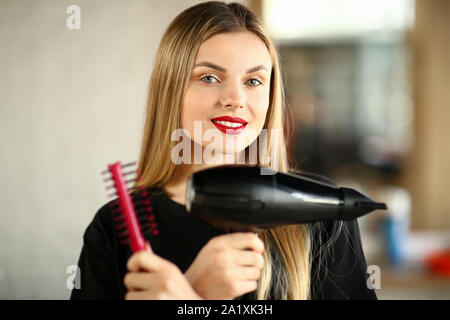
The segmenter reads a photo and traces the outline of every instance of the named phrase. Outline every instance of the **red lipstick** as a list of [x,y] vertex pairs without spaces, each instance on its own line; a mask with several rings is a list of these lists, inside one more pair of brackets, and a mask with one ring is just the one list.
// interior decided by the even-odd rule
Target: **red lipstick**
[[[221,116],[223,117],[218,117],[211,119],[211,121],[216,127],[218,129],[222,132],[227,134],[231,134],[235,135],[241,133],[245,128],[248,122],[241,118],[235,117],[225,116]],[[218,123],[219,120],[222,123]],[[224,122],[229,122],[227,123]]]

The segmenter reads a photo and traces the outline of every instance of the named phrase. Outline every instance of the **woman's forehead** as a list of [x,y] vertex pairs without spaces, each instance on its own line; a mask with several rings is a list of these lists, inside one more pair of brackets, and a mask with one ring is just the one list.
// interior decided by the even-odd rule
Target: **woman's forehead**
[[213,36],[201,44],[195,60],[195,64],[199,64],[203,62],[210,62],[223,67],[233,69],[237,67],[246,70],[255,66],[256,65],[263,65],[267,70],[271,70],[272,64],[272,58],[264,42],[257,36],[251,32],[245,31],[247,32],[224,33],[218,34]]

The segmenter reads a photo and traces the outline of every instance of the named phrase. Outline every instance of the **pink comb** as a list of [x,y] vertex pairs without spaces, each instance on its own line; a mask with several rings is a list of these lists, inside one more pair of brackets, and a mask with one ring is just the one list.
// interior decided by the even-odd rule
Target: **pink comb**
[[[134,182],[135,179],[125,180],[124,176],[137,173],[134,171],[123,173],[122,169],[127,167],[134,166],[138,163],[134,162],[123,165],[119,162],[116,163],[108,165],[108,169],[102,172],[102,174],[110,173],[111,177],[103,180],[104,182],[109,181],[113,181],[113,185],[106,187],[107,190],[114,188],[116,192],[108,196],[117,196],[119,204],[118,210],[113,210],[113,214],[118,215],[113,219],[118,225],[121,228],[125,227],[125,231],[119,234],[121,236],[128,236],[126,242],[129,243],[133,253],[142,250],[146,250],[146,245],[148,242],[144,239],[133,203],[126,183]],[[151,208],[146,210],[151,212]]]

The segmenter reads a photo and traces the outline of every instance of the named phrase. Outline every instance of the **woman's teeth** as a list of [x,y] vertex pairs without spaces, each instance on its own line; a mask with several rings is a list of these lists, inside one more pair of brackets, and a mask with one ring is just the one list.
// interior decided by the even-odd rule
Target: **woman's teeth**
[[238,123],[225,121],[221,121],[211,120],[214,122],[228,127],[235,128],[240,127],[244,125],[243,123]]

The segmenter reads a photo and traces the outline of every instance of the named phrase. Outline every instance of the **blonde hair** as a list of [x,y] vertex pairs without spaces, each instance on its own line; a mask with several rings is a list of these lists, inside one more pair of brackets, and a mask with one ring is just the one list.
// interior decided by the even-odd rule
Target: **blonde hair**
[[[154,66],[150,81],[144,130],[139,162],[137,182],[134,187],[164,187],[175,173],[176,165],[171,160],[171,151],[177,142],[171,140],[171,133],[180,126],[180,117],[183,98],[187,88],[197,51],[202,43],[216,34],[223,33],[249,31],[258,36],[266,45],[273,61],[270,89],[270,101],[264,126],[267,131],[267,141],[271,141],[271,129],[276,129],[280,132],[285,133],[284,97],[278,55],[274,45],[266,34],[260,21],[252,12],[240,4],[212,1],[193,6],[180,13],[171,23],[163,36],[155,58]],[[310,237],[307,225],[292,225],[279,227],[259,233],[261,238],[266,246],[264,257],[265,261],[256,293],[256,299],[308,299],[310,290]],[[276,170],[286,173],[289,169],[289,161],[286,149],[285,134],[280,134],[275,144],[278,148],[278,162]],[[273,167],[273,162],[264,165],[259,158],[256,162],[262,167]],[[270,143],[267,147],[268,155],[272,152]]]

